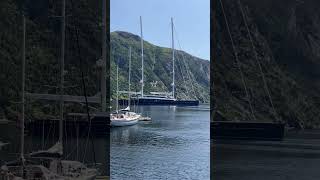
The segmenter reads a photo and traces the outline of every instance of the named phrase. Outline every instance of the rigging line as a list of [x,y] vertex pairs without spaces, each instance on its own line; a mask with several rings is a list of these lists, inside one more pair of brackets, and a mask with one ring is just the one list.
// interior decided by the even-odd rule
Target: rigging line
[[[183,73],[183,69],[181,63],[182,62],[177,61],[176,65],[180,72],[182,77],[184,86],[186,91],[187,91],[187,95],[189,96],[190,95],[189,88],[188,90],[187,85],[184,74]],[[179,41],[177,35],[178,37],[177,31],[176,33],[175,29],[174,30],[174,31],[176,35],[178,41]],[[177,56],[178,54],[182,56],[179,51],[176,51]],[[175,28],[174,25],[173,23],[173,29],[174,27]],[[171,26],[171,23],[170,24]]]
[[[180,51],[176,51],[180,53],[176,53],[179,54],[183,57],[182,58],[183,64],[185,67],[187,74],[187,75],[189,78],[190,83],[193,91],[193,95],[196,99],[197,98],[196,94],[192,81],[195,82],[196,82],[192,77],[190,73],[190,71],[191,71],[187,65],[185,60],[185,56],[184,54],[179,52]],[[177,40],[180,50],[182,50],[180,42],[178,37],[178,33],[175,28],[175,25],[173,25],[174,31],[176,35]]]
[[93,141],[91,133],[91,120],[89,112],[88,102],[86,90],[85,79],[84,80],[83,66],[82,59],[80,53],[79,37],[79,33],[77,28],[76,31],[77,46],[80,63],[81,72],[81,76],[83,88],[83,92],[85,97],[86,108],[87,118],[89,122],[88,132],[87,137],[85,149],[85,152],[83,158],[83,163],[86,155],[87,149],[87,147],[89,139],[91,140],[91,143],[93,151],[93,155],[95,164],[96,164],[95,152],[94,148]]
[[191,83],[190,83],[192,87],[193,92],[193,96],[196,97],[195,92],[193,85],[192,80],[188,72],[187,67],[185,62],[184,64],[184,60],[183,58],[184,58],[182,54],[182,52],[181,54],[178,50],[176,54],[178,55],[179,54],[182,58],[182,61],[179,63],[182,63],[182,65],[180,65],[180,69],[183,79],[185,88],[186,88],[188,95],[190,95],[189,87],[188,89],[187,87],[187,83],[185,79],[186,79],[183,74],[184,74],[183,72],[183,68],[184,66],[187,73],[187,75],[189,79],[190,82],[191,80]]
[[[83,160],[83,163],[86,155],[88,142],[88,141],[90,137],[91,143],[91,147],[92,145],[94,163],[96,164],[96,158],[94,146],[92,137],[91,132],[91,120],[89,112],[88,101],[87,97],[86,86],[84,76],[83,67],[83,63],[80,49],[79,36],[79,30],[76,25],[74,27],[76,34],[75,33],[76,38],[76,42],[78,53],[77,52],[78,56],[80,65],[81,75],[81,77],[83,89],[83,91],[85,99],[86,108],[87,118],[89,122],[89,124],[87,136],[86,140],[85,151],[82,162]],[[73,9],[74,5],[73,0],[71,0],[71,11],[74,12]]]
[[263,81],[265,90],[268,96],[275,118],[279,121],[279,118],[275,109],[274,106],[272,99],[271,94],[270,92],[266,81],[264,72],[263,72],[261,64],[259,60],[258,59],[258,54],[254,45],[250,30],[249,29],[247,22],[247,16],[243,10],[242,3],[241,5],[241,0],[238,0],[239,4],[243,19],[244,19],[245,26],[247,30],[249,38],[251,42],[252,47],[255,57],[257,63],[261,74],[262,76]]
[[[179,52],[179,51],[177,51],[178,53],[176,54],[180,54],[181,58],[182,56],[182,61],[187,73],[187,75],[189,79],[193,92],[193,96],[196,98],[197,97],[194,88],[192,81],[193,81],[192,77],[190,73],[191,70],[189,68],[186,63],[184,54]],[[177,40],[180,50],[182,49],[181,46],[178,36],[178,32],[176,31],[175,26],[173,26],[174,28],[175,33],[177,38]]]
[[[195,96],[196,98],[196,95],[193,84],[193,80],[190,74],[189,75],[188,67],[185,62],[183,62],[183,66],[184,66],[187,73],[188,78],[190,82],[192,91],[194,93],[192,94],[194,98]],[[184,61],[184,57],[183,57],[182,53],[176,53],[179,54],[181,57],[182,55],[182,61]],[[186,82],[184,79],[185,86],[186,88]],[[188,91],[187,91],[189,95],[190,95],[190,91]],[[186,89],[188,90],[188,88]],[[183,72],[182,73],[183,75]]]
[[181,65],[181,63],[177,63],[180,61],[176,61],[178,62],[176,63],[179,70],[181,74],[183,81],[185,89],[186,90],[188,95],[189,95],[189,93],[188,89],[186,85],[185,77],[184,77]]
[[221,5],[222,13],[223,13],[226,24],[227,30],[230,38],[234,53],[236,61],[237,61],[238,66],[240,73],[240,77],[241,75],[242,82],[244,86],[245,92],[247,97],[246,98],[248,101],[250,108],[253,119],[256,120],[251,102],[246,85],[244,78],[244,75],[241,68],[240,62],[238,58],[238,54],[235,48],[234,42],[231,34],[227,18],[225,13],[224,8],[222,1],[223,0],[219,0],[219,1]]
[[50,123],[49,130],[49,131],[45,139],[44,145],[43,148],[43,150],[45,146],[46,147],[49,140],[50,135],[51,131],[51,129],[53,125]]

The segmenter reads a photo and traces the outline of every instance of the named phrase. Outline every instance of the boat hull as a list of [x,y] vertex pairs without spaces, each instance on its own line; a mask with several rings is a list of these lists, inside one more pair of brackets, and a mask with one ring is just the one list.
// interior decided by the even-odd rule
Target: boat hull
[[284,136],[285,130],[285,125],[281,123],[262,123],[244,122],[240,122],[220,121],[213,121],[215,122],[211,122],[211,139],[232,139],[255,140],[282,140]]
[[130,126],[134,125],[138,123],[138,119],[134,119],[136,120],[111,120],[111,126],[116,127]]
[[[179,100],[161,99],[132,99],[130,103],[132,105],[168,105],[185,106],[197,106],[199,105],[199,101],[197,100]],[[121,99],[118,101],[120,105],[128,105],[128,100],[126,99]]]

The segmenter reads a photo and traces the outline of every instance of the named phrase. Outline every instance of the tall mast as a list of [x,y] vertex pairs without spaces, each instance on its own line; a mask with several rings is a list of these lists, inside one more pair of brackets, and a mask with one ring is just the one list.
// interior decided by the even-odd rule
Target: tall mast
[[102,0],[102,62],[101,79],[101,111],[104,112],[106,111],[106,65],[107,61],[106,54],[107,47],[106,46],[106,17],[106,0]]
[[116,90],[116,111],[118,114],[118,108],[119,110],[118,103],[119,105],[118,101],[119,97],[118,98],[119,85],[119,81],[118,83],[119,79],[118,75],[119,71],[118,73],[119,69],[118,64],[117,66],[117,73],[116,71],[117,75],[117,79]]
[[142,18],[140,15],[140,22],[141,38],[141,62],[142,66],[141,73],[141,95],[143,98],[144,94],[144,60],[143,53],[144,55],[143,50],[143,39],[142,24]]
[[131,104],[130,105],[131,101],[130,103],[131,99],[131,46],[129,49],[129,78],[128,76],[129,85],[128,90],[129,92],[128,103],[129,108]]
[[65,45],[65,10],[66,4],[65,0],[62,0],[62,13],[61,36],[61,52],[60,73],[60,81],[61,79],[60,86],[60,112],[59,131],[59,141],[63,147],[63,121],[64,115],[63,117],[64,105],[63,97],[64,91],[64,71]]
[[171,22],[172,38],[172,70],[173,74],[172,79],[172,96],[174,99],[175,95],[175,64],[174,51],[175,53],[174,46],[174,38],[173,23],[173,18],[171,18]]
[[23,33],[22,50],[22,94],[21,99],[22,97],[22,115],[20,124],[21,128],[21,149],[20,156],[23,166],[24,164],[24,130],[25,112],[25,55],[26,33],[26,25],[25,16],[23,14]]

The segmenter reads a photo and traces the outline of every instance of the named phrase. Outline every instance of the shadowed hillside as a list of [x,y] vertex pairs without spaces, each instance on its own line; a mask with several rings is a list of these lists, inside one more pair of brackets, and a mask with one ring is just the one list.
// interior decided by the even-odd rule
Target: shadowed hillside
[[[57,87],[60,80],[60,75],[59,65],[60,61],[61,33],[60,31],[61,23],[59,16],[61,15],[61,1],[41,1],[6,0],[0,2],[0,66],[0,114],[5,116],[9,119],[15,120],[20,111],[18,102],[20,102],[21,92],[21,83],[22,21],[22,6],[26,17],[26,92],[49,93],[56,94],[58,91]],[[101,6],[100,1],[67,1],[66,10],[66,40],[65,63],[65,93],[72,95],[83,95],[83,87],[81,79],[81,64],[82,64],[87,93],[89,96],[96,94],[99,90],[99,86],[97,74],[96,61],[101,58]],[[46,115],[57,115],[58,111],[54,106],[52,102],[37,102],[27,99],[27,120],[31,119],[33,115],[39,116]],[[70,111],[74,106],[65,105]],[[74,108],[79,112],[82,107]]]
[[[279,119],[295,127],[304,128],[320,128],[320,122],[319,94],[320,86],[320,14],[316,7],[320,5],[318,1],[302,1],[290,0],[280,1],[272,0],[264,1],[242,0],[241,4],[244,12],[257,54],[258,59],[256,59],[241,11],[239,1],[229,0],[223,0],[223,5],[240,64],[237,63],[235,54],[232,47],[220,1],[217,1],[216,27],[217,43],[217,59],[213,65],[214,70],[214,74],[216,106],[218,111],[229,120],[254,120],[249,104],[249,100],[253,107],[253,113],[258,121],[275,121]],[[247,87],[248,97],[246,95],[239,67],[243,73],[245,83]],[[260,63],[266,80],[267,89],[263,82],[263,76],[259,68],[258,63]],[[267,94],[268,89],[276,112],[273,111],[271,103]]]

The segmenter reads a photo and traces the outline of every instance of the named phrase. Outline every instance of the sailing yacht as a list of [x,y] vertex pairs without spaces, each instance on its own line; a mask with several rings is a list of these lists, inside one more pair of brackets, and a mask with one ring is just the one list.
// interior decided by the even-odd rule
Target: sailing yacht
[[35,152],[33,152],[29,154],[31,159],[38,159],[43,160],[41,161],[47,160],[49,165],[48,167],[49,171],[61,176],[65,179],[74,180],[94,180],[98,173],[97,169],[91,168],[89,168],[84,164],[78,161],[65,160],[64,161],[62,156],[63,154],[63,147],[62,143],[58,142],[57,143],[47,150],[42,150]]
[[[172,82],[171,87],[172,85],[172,91],[170,92],[150,92],[150,94],[144,94],[144,54],[143,41],[142,20],[141,15],[140,17],[140,21],[141,43],[141,63],[142,67],[141,76],[141,91],[140,93],[136,93],[136,95],[131,98],[131,102],[132,104],[145,105],[169,105],[190,106],[198,106],[200,101],[196,100],[187,100],[177,99],[175,95],[175,58],[174,39],[173,22],[173,18],[171,18],[172,43]],[[123,105],[129,103],[125,100],[120,100],[119,103]]]
[[119,112],[111,115],[111,126],[118,127],[125,126],[129,126],[137,124],[139,119],[140,115],[132,114],[132,112],[128,112],[122,113],[124,112]]
[[[116,112],[110,114],[111,124],[111,126],[115,126],[113,127],[120,126],[128,126],[137,124],[140,117],[140,114],[135,113],[130,111],[130,101],[129,103],[127,107],[127,108],[119,110],[118,96],[119,90],[119,85],[118,81],[119,77],[118,78],[119,71],[118,73],[119,69],[117,65],[117,91],[116,108]],[[130,87],[131,81],[130,82],[131,72],[131,47],[129,51],[130,51],[129,64],[129,102],[130,100],[131,95],[130,91]]]

